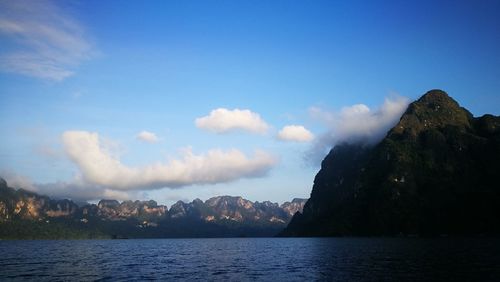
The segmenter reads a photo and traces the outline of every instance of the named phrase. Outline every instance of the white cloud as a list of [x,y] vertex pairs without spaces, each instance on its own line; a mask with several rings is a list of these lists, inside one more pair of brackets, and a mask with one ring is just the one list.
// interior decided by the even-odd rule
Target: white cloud
[[74,68],[83,61],[92,57],[96,52],[87,37],[83,28],[80,23],[70,16],[68,12],[56,5],[62,2],[44,1],[0,1],[0,38],[4,43],[5,53],[0,55],[0,70],[49,80],[60,81],[74,74]]
[[113,199],[123,201],[128,200],[132,200],[140,198],[138,191],[126,191],[114,190],[102,187],[102,186],[90,184],[84,181],[80,175],[78,175],[72,180],[68,182],[60,181],[52,183],[35,183],[27,176],[23,175],[7,170],[0,170],[0,176],[6,181],[8,186],[17,189],[23,189],[38,193],[40,195],[46,195],[51,197],[54,199],[71,199],[75,201],[89,201],[105,199]]
[[244,130],[249,132],[262,134],[268,131],[269,126],[260,116],[260,115],[249,110],[242,110],[238,109],[230,110],[223,108],[219,108],[211,111],[209,115],[195,119],[196,127],[218,133],[224,133],[237,130]]
[[126,200],[137,199],[138,195],[138,191],[124,191],[108,189],[101,186],[90,184],[86,182],[78,175],[75,178],[68,182],[61,181],[52,183],[46,183],[42,184],[33,182],[29,177],[6,170],[0,171],[0,176],[6,180],[8,186],[17,189],[23,189],[38,193],[40,195],[47,195],[56,199],[71,199],[77,201],[88,201],[104,199]]
[[159,141],[159,138],[155,135],[157,134],[147,131],[142,131],[135,137],[139,140],[149,143],[155,143]]
[[211,150],[202,155],[195,155],[189,148],[184,151],[181,159],[173,159],[164,164],[160,162],[142,167],[130,167],[123,164],[116,156],[112,156],[102,145],[98,134],[84,131],[66,131],[62,137],[65,150],[70,159],[78,166],[84,180],[89,183],[115,190],[129,190],[152,189],[166,187],[174,188],[197,184],[213,184],[233,181],[242,178],[263,177],[276,163],[276,159],[264,151],[256,151],[253,158],[248,158],[242,153],[235,149],[225,151],[219,150]]
[[6,181],[9,187],[16,188],[16,189],[23,188],[23,189],[35,192],[38,190],[31,179],[27,176],[21,175],[10,170],[1,170],[0,173],[0,177],[4,178]]
[[404,97],[396,97],[391,99],[386,98],[382,106],[374,110],[363,104],[358,104],[348,107],[342,108],[340,112],[336,112],[326,111],[316,107],[310,108],[309,112],[312,117],[321,121],[328,127],[328,131],[317,137],[312,147],[306,155],[306,159],[314,163],[319,164],[321,160],[334,145],[340,142],[345,142],[352,143],[361,142],[367,144],[372,144],[381,140],[385,135],[389,129],[395,125],[409,104],[409,100]]
[[308,130],[303,126],[299,125],[288,125],[284,127],[279,131],[277,136],[279,140],[285,141],[306,142],[308,142],[314,139],[314,135]]
[[75,201],[90,201],[104,199],[128,200],[137,199],[138,194],[134,191],[119,191],[101,187],[101,186],[90,184],[84,181],[79,177],[78,177],[69,182],[60,182],[41,184],[36,184],[38,192],[43,195],[47,195],[53,198],[66,199],[71,199]]

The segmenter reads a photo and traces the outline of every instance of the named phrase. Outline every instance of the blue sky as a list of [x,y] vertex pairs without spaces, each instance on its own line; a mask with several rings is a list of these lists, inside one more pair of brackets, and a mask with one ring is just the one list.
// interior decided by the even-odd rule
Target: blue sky
[[500,113],[500,5],[499,1],[146,1],[0,1],[0,123],[3,133],[0,142],[0,173],[11,183],[55,196],[89,200],[109,197],[138,199],[151,198],[169,205],[178,200],[204,199],[221,194],[240,195],[251,200],[282,202],[297,197],[308,197],[322,156],[337,142],[354,138],[378,138],[396,122],[408,103],[433,88],[443,89],[475,115]]

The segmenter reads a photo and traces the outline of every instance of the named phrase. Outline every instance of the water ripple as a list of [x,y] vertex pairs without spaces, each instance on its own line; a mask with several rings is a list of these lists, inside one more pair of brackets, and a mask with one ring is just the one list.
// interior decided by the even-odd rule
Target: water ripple
[[439,280],[500,281],[500,239],[432,239],[330,238],[242,238],[238,239],[169,239],[147,240],[16,241],[0,241],[0,280],[75,281],[185,280],[202,281],[296,281],[310,280],[351,281],[399,281],[403,280],[420,281]]

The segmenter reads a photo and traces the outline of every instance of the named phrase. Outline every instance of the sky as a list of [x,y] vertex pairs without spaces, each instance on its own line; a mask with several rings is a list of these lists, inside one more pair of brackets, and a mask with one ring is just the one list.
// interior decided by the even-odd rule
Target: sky
[[410,102],[432,89],[442,89],[477,116],[500,113],[500,1],[490,1],[135,1],[0,1],[0,175],[16,188],[20,187],[58,198],[91,201],[102,199],[152,199],[169,206],[179,200],[207,199],[219,195],[241,196],[252,201],[286,202],[296,197],[308,198],[322,159],[337,142],[364,140],[375,144],[395,124]]

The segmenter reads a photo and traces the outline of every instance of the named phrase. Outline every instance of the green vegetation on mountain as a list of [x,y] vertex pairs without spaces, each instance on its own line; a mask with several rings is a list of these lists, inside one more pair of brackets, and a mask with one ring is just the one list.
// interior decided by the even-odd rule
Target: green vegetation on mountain
[[212,198],[204,202],[197,199],[188,204],[180,201],[175,204],[168,210],[166,206],[158,204],[154,201],[130,201],[102,200],[97,204],[86,204],[79,206],[70,200],[56,200],[21,189],[10,188],[4,180],[0,178],[0,239],[61,239],[124,238],[164,238],[187,237],[242,237],[273,236],[283,228],[295,212],[302,210],[306,200],[302,199],[295,199],[280,206],[276,203],[266,202],[252,202],[239,197],[221,196]]
[[335,236],[356,235],[369,236],[390,235],[457,235],[500,234],[500,182],[497,177],[500,170],[500,117],[488,115],[476,118],[441,90],[432,90],[410,105],[399,121],[377,145],[369,147],[355,144],[342,144],[335,146],[323,161],[321,169],[315,179],[311,197],[306,204],[302,213],[296,214],[281,236]]

